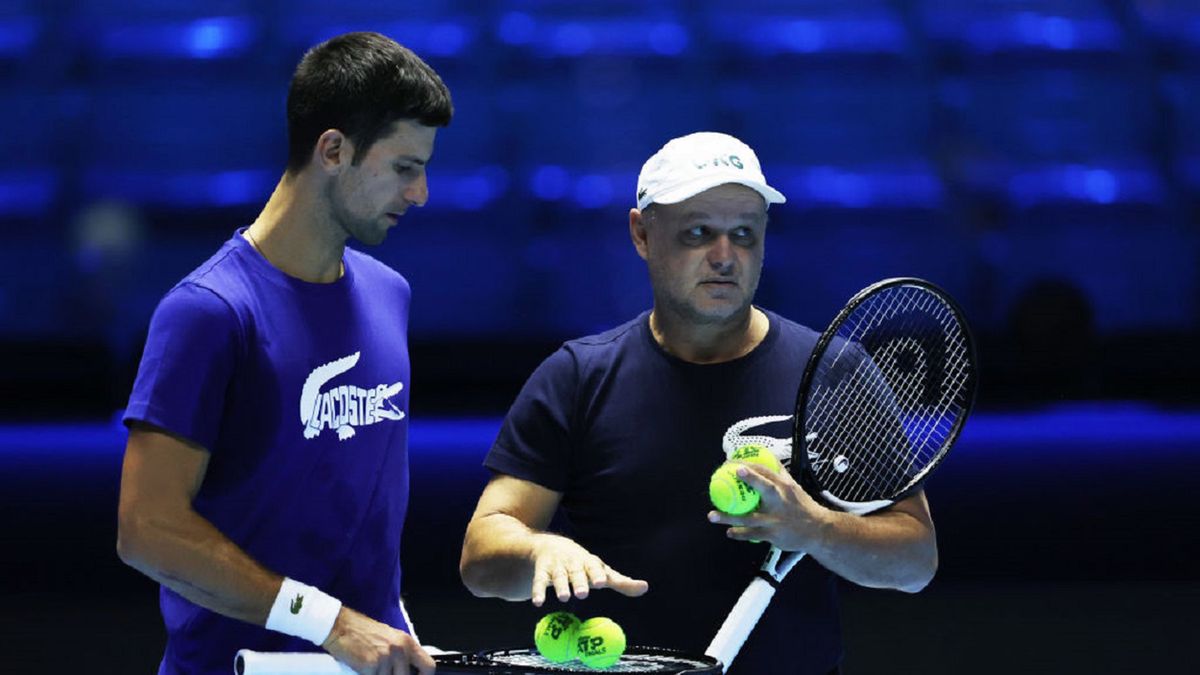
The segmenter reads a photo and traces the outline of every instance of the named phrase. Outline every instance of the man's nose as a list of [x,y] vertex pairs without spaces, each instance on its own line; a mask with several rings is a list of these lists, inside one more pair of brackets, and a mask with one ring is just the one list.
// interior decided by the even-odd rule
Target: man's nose
[[714,270],[723,271],[733,266],[736,258],[732,243],[727,235],[721,234],[714,240],[707,253],[707,259],[711,266]]
[[419,176],[406,187],[403,196],[406,201],[418,207],[424,206],[428,199],[428,186],[426,173],[422,172]]

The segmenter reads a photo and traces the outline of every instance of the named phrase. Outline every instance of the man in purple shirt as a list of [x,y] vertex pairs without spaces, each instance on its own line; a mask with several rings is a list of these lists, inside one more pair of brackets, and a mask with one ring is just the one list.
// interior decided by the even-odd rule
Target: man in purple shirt
[[422,206],[428,198],[425,169],[438,131],[454,114],[449,92],[437,74],[411,51],[376,33],[349,33],[320,44],[304,55],[291,80],[287,105],[289,157],[285,172],[258,218],[166,294],[155,313],[125,419],[130,429],[121,484],[118,551],[123,560],[162,584],[160,602],[168,639],[160,674],[228,673],[238,648],[277,651],[325,650],[361,673],[431,673],[435,663],[416,641],[400,603],[400,537],[408,499],[408,394],[410,378],[406,336],[410,289],[403,277],[372,258],[345,246],[348,239],[378,245],[410,206]]

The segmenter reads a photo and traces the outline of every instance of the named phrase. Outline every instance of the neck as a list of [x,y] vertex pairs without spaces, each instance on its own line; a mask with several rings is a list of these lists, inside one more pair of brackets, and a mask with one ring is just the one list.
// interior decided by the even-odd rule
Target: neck
[[318,198],[321,193],[321,186],[312,184],[303,174],[282,177],[262,211],[245,233],[247,239],[269,263],[289,276],[312,283],[330,283],[340,278],[344,272],[342,265],[346,236],[330,219],[323,204]]
[[769,331],[769,320],[761,310],[751,307],[741,316],[727,323],[710,325],[699,325],[665,311],[656,306],[650,316],[649,325],[655,340],[664,350],[682,360],[699,364],[709,364],[730,361],[746,355],[761,343]]

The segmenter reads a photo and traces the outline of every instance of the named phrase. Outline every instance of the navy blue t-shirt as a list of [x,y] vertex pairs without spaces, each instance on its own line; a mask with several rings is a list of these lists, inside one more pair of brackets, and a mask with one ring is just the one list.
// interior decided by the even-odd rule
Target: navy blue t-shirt
[[[731,426],[751,418],[791,416],[802,371],[819,335],[768,311],[770,327],[765,339],[749,354],[729,362],[704,365],[688,363],[666,353],[652,338],[647,314],[605,333],[568,342],[539,366],[516,399],[484,464],[493,471],[527,480],[563,494],[562,508],[570,536],[618,571],[650,582],[648,594],[629,599],[610,590],[593,592],[576,607],[581,616],[609,616],[623,626],[631,644],[646,644],[702,652],[764,560],[769,545],[734,541],[725,536],[725,527],[707,522],[709,474],[725,460],[721,439]],[[842,651],[834,575],[807,557],[786,579],[729,673],[827,673],[839,663]],[[781,420],[750,429],[746,433],[789,439],[791,421]]]
[[[308,283],[288,276],[269,264],[238,231],[217,253],[169,291],[156,309],[124,420],[147,423],[198,443],[211,453],[206,475],[193,503],[195,510],[266,568],[317,587],[377,620],[408,630],[399,604],[401,532],[407,508],[409,480],[407,448],[410,370],[406,336],[411,289],[399,274],[365,254],[346,248],[343,277],[330,284]],[[209,612],[163,586],[159,599],[169,640],[159,673],[220,674],[231,672],[235,650],[314,651],[312,643]]]

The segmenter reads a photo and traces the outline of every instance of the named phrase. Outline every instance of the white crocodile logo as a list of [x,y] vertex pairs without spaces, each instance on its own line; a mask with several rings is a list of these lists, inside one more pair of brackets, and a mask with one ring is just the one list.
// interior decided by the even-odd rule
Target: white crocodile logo
[[359,361],[362,352],[355,353],[317,367],[308,376],[302,388],[299,405],[301,422],[304,426],[304,438],[314,439],[326,428],[336,429],[338,439],[343,441],[354,437],[356,427],[374,424],[385,420],[398,421],[406,416],[390,399],[404,389],[400,381],[390,385],[381,384],[373,388],[365,389],[351,385],[341,385],[321,392],[321,387],[334,378],[351,370]]

